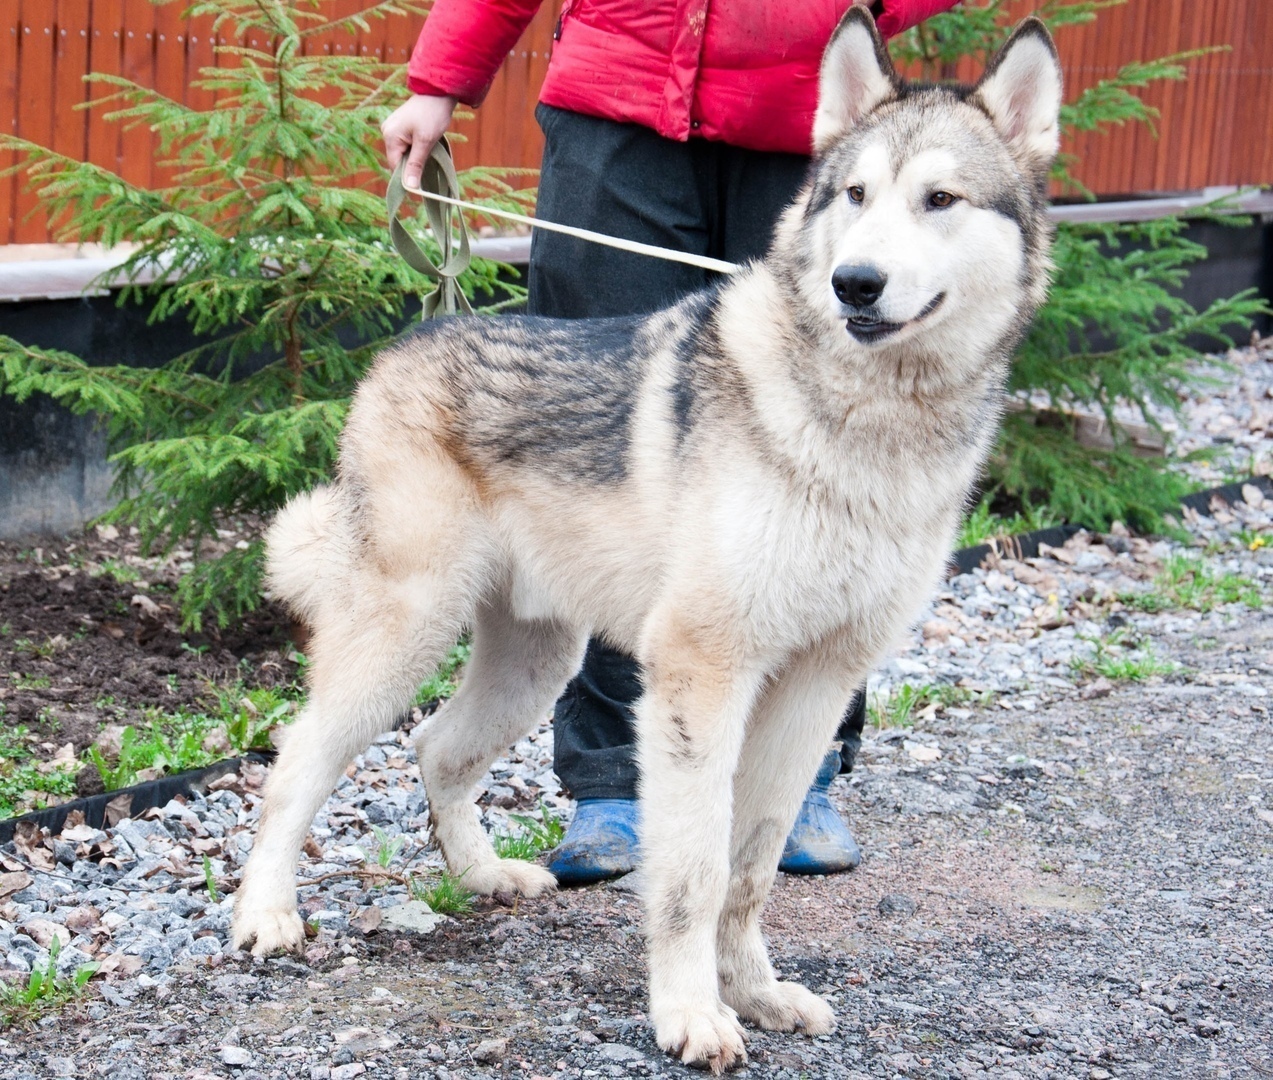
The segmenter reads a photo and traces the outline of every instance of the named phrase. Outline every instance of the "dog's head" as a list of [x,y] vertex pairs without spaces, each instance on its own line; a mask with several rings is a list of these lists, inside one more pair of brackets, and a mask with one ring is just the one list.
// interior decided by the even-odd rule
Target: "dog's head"
[[841,22],[824,55],[814,133],[814,163],[810,183],[780,229],[775,252],[795,271],[804,301],[854,345],[876,351],[920,337],[938,348],[955,333],[966,345],[970,334],[986,349],[1021,330],[1046,290],[1048,231],[1043,205],[1048,173],[1058,147],[1061,74],[1055,49],[1044,25],[1034,18],[1022,22],[973,87],[908,84],[896,74],[870,15],[855,4]]

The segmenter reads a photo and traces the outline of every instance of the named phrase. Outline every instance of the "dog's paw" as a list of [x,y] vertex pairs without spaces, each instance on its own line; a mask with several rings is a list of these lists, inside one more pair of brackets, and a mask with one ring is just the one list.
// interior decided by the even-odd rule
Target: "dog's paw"
[[462,885],[477,895],[520,895],[532,898],[554,891],[557,887],[556,877],[544,868],[520,859],[501,859],[487,864],[470,867],[461,876]]
[[745,989],[737,988],[726,988],[724,995],[726,1001],[741,1018],[765,1030],[790,1032],[800,1029],[812,1036],[830,1033],[836,1025],[834,1012],[827,1002],[798,983],[773,980],[766,984]]
[[746,1063],[745,1034],[733,1010],[721,1002],[704,1005],[664,1006],[650,1009],[659,1048],[679,1056],[684,1064],[710,1070],[713,1075],[719,1075],[729,1069]]
[[304,941],[304,926],[295,907],[252,910],[236,906],[232,922],[231,938],[234,949],[247,949],[250,945],[253,956],[264,957],[274,953],[299,951]]

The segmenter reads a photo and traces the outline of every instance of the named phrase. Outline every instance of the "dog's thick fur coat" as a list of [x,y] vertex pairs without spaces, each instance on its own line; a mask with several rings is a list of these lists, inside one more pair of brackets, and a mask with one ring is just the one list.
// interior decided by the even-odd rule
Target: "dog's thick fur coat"
[[473,655],[459,693],[415,738],[436,839],[449,865],[476,892],[538,895],[556,884],[540,866],[496,857],[475,815],[470,792],[494,758],[544,715],[579,665],[590,632],[636,654],[645,673],[638,715],[651,1018],[660,1046],[717,1072],[745,1059],[742,1019],[766,1028],[824,1033],[835,1023],[829,1005],[800,985],[775,979],[758,923],[787,832],[850,695],[912,619],[939,579],[965,500],[994,436],[1009,357],[1046,290],[1048,236],[1042,196],[1056,144],[1061,75],[1043,25],[1023,23],[976,88],[911,87],[896,77],[868,14],[852,7],[825,53],[810,181],[780,222],[770,255],[714,289],[646,318],[570,322],[523,318],[442,320],[382,354],[358,390],[343,438],[338,482],[289,503],[268,536],[271,588],[311,627],[309,703],[287,736],[267,786],[259,835],[235,902],[234,941],[261,953],[298,947],[303,935],[294,897],[297,854],[314,815],[351,757],[393,722],[463,629],[472,628]]

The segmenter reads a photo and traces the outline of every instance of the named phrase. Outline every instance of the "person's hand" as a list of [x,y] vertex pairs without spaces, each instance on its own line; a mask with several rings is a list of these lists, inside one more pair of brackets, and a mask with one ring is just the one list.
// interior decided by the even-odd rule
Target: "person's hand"
[[434,145],[446,130],[456,105],[456,99],[449,96],[436,96],[416,94],[388,116],[381,126],[389,169],[394,170],[404,155],[408,155],[403,184],[409,188],[419,187],[424,162]]

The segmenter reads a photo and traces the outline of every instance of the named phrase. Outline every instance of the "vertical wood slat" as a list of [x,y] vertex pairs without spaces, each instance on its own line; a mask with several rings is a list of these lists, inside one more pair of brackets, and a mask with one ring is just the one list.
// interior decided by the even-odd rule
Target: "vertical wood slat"
[[[0,22],[0,134],[17,135],[17,85],[18,37],[19,29],[18,20],[14,19],[5,24]],[[16,203],[17,178],[0,175],[0,244],[13,243],[13,222]],[[16,163],[16,155],[9,153],[0,153],[0,174]]]
[[[1103,12],[1095,26],[1067,28],[1058,39],[1070,98],[1129,61],[1227,41],[1233,50],[1190,62],[1188,82],[1154,86],[1146,98],[1162,110],[1158,140],[1132,125],[1106,134],[1079,135],[1066,147],[1080,157],[1076,175],[1100,194],[1184,190],[1222,184],[1273,183],[1273,67],[1266,44],[1273,39],[1273,5],[1264,0],[1131,0],[1127,5]],[[123,74],[200,110],[215,107],[213,95],[189,86],[200,67],[235,64],[231,57],[214,58],[210,19],[184,20],[181,2],[155,8],[146,0],[12,0],[0,7],[0,131],[14,131],[67,153],[86,153],[89,159],[142,183],[169,179],[154,167],[154,138],[144,129],[122,134],[119,124],[103,124],[99,110],[73,111],[73,105],[90,94],[79,80],[86,71]],[[504,66],[482,110],[456,127],[470,139],[456,146],[459,165],[536,166],[543,144],[532,111],[544,75],[560,0],[547,0]],[[414,19],[375,20],[367,33],[318,35],[307,42],[306,52],[384,56],[395,63],[406,63],[419,27]],[[48,239],[44,221],[19,221],[35,204],[16,179],[0,180],[0,243]],[[323,7],[328,17],[359,11],[363,0],[339,0]],[[1041,0],[1013,0],[1014,16],[1036,9]],[[975,65],[960,65],[960,75],[975,75]]]
[[[153,85],[155,75],[154,46],[155,8],[146,0],[125,0],[122,34],[122,75],[141,85]],[[152,135],[145,126],[130,123],[121,130],[122,175],[131,182],[143,186],[150,186],[153,175]]]
[[[54,54],[53,31],[53,10],[46,0],[23,0],[20,7],[18,44],[17,131],[20,137],[49,147],[53,141],[53,105],[51,89]],[[17,243],[41,242],[48,234],[47,217],[39,210],[37,199],[24,182],[19,185],[16,198],[14,238]]]

